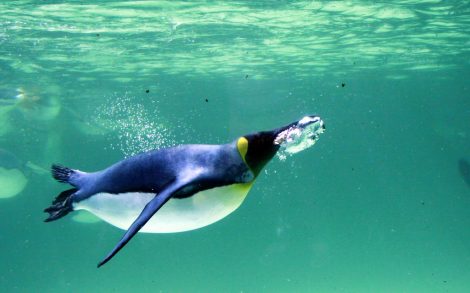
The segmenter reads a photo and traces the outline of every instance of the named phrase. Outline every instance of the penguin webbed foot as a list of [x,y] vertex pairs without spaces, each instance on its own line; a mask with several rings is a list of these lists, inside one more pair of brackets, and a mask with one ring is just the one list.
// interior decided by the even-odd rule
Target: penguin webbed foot
[[63,217],[72,211],[73,211],[72,202],[72,196],[78,189],[71,189],[62,192],[56,197],[52,203],[53,204],[43,211],[49,213],[49,217],[43,221],[48,222],[54,221]]

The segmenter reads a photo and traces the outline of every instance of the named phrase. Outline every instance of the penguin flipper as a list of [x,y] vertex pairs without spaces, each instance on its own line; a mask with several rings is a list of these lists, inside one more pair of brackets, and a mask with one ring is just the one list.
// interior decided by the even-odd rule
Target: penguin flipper
[[158,194],[149,202],[147,204],[135,221],[132,224],[124,235],[118,243],[108,255],[98,264],[98,268],[105,264],[127,244],[131,239],[150,219],[171,197],[175,192],[184,185],[177,182],[175,182],[163,190]]

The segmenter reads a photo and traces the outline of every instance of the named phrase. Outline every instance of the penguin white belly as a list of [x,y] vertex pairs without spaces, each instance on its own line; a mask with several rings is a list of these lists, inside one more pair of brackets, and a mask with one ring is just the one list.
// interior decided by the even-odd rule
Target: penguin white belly
[[[202,191],[187,198],[180,199],[174,198],[170,199],[143,227],[139,232],[156,233],[170,233],[188,231],[204,227],[222,219],[238,208],[241,204],[250,190],[252,183],[234,184]],[[86,210],[94,214],[105,221],[123,230],[127,230],[140,214],[148,202],[155,197],[155,193],[141,193],[131,192],[119,194],[99,193],[77,203],[74,203],[74,210]]]

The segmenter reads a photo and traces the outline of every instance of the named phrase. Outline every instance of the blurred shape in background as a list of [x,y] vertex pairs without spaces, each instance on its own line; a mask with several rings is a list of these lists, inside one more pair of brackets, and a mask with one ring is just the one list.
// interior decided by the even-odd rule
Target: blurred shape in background
[[469,188],[470,188],[470,163],[464,159],[460,159],[458,162],[459,171],[462,178],[466,183]]

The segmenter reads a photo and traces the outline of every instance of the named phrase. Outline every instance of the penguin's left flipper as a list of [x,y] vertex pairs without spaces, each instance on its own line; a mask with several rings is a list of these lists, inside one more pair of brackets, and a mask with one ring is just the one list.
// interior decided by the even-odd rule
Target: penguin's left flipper
[[105,264],[127,244],[130,240],[149,220],[166,202],[170,199],[172,195],[184,185],[177,181],[164,189],[158,194],[149,202],[147,204],[135,221],[132,224],[124,235],[119,242],[107,256],[98,264],[98,268]]

